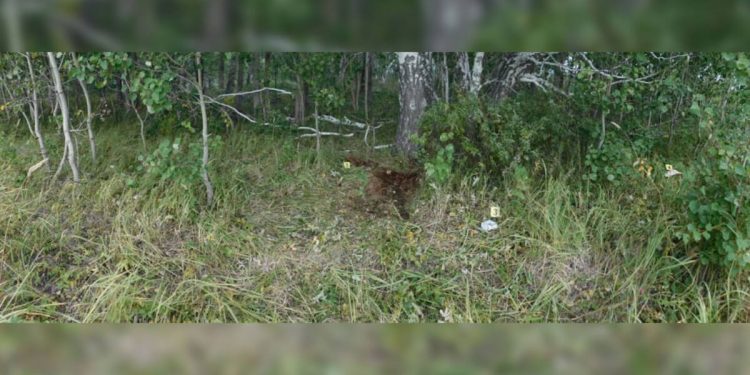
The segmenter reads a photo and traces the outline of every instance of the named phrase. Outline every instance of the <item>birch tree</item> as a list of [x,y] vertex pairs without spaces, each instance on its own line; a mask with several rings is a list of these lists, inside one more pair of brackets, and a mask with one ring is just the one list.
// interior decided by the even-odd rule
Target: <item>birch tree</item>
[[66,96],[63,90],[62,82],[56,58],[54,52],[47,52],[47,55],[54,84],[54,89],[63,119],[62,127],[64,137],[67,160],[73,176],[73,180],[76,184],[80,182],[79,170],[77,164],[77,158],[75,144],[71,135],[69,110]]
[[405,155],[414,156],[416,151],[416,145],[412,137],[418,134],[420,119],[427,105],[425,90],[425,80],[424,73],[422,69],[422,54],[415,52],[398,52],[400,93],[399,97],[400,107],[400,113],[397,131],[396,144],[397,149]]
[[32,62],[31,53],[25,53],[24,55],[26,60],[29,73],[30,85],[31,101],[29,104],[34,126],[34,135],[37,140],[42,158],[44,162],[45,167],[49,172],[50,168],[49,157],[45,144],[41,129],[41,125],[39,115],[39,103],[36,84],[36,79]]
[[195,56],[195,60],[197,72],[197,78],[198,82],[197,87],[199,99],[199,103],[202,119],[202,131],[203,151],[201,169],[201,176],[207,192],[207,201],[208,207],[212,205],[214,192],[212,183],[208,174],[209,150],[209,144],[208,140],[209,136],[208,131],[208,121],[203,89],[203,70],[201,62],[201,54],[199,51]]
[[461,73],[463,89],[471,96],[478,96],[480,90],[482,86],[482,79],[484,58],[485,52],[478,52],[474,54],[473,64],[470,64],[470,60],[469,53],[464,52],[459,54],[458,65]]
[[[85,82],[81,75],[77,75],[77,80],[82,90],[84,97],[86,105],[86,126],[92,160],[94,162],[96,162],[96,146],[92,126],[92,120],[93,118],[91,101],[89,93]],[[73,54],[72,58],[76,68],[80,70],[79,62],[75,54]]]

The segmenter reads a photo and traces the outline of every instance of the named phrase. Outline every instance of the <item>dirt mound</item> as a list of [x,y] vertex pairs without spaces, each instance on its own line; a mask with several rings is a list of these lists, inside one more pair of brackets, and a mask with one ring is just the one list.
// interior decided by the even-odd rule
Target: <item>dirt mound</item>
[[421,170],[415,168],[410,170],[400,171],[390,167],[382,166],[379,162],[371,160],[359,158],[351,155],[346,158],[353,166],[362,167],[369,169],[368,183],[365,189],[367,199],[376,204],[383,203],[395,205],[400,216],[405,219],[408,219],[409,215],[407,208],[408,203],[419,186],[422,175]]

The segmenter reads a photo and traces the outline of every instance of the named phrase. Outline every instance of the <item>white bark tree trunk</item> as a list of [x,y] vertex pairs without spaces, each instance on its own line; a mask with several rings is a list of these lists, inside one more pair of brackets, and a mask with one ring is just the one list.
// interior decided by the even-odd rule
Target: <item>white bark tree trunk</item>
[[450,103],[450,77],[448,65],[448,53],[443,53],[443,77],[444,99],[446,103]]
[[364,86],[365,84],[364,91],[364,107],[365,121],[369,123],[369,116],[370,82],[370,66],[371,62],[370,53],[365,52],[364,60],[365,66],[364,81],[365,79]]
[[[85,83],[82,78],[78,78],[79,86],[80,84],[85,99],[87,112],[86,119],[86,124],[87,132],[92,160],[94,162],[96,162],[96,146],[92,126],[92,117],[93,119],[91,100]],[[74,63],[78,66],[78,63],[75,54],[72,55]]]
[[44,161],[45,166],[48,172],[50,171],[50,166],[49,157],[41,130],[41,126],[39,116],[39,104],[36,86],[36,81],[30,53],[25,53],[28,68],[30,76],[32,100],[30,104],[34,127],[34,134],[39,146],[41,155]]
[[520,53],[508,53],[503,56],[504,57],[499,74],[497,75],[500,88],[497,96],[499,100],[503,100],[511,95],[517,83],[521,81],[526,72],[530,69],[531,62],[528,58],[534,54],[532,53],[518,52]]
[[465,92],[473,96],[477,96],[482,86],[482,76],[483,70],[484,52],[478,52],[475,54],[473,64],[470,64],[469,54],[465,52],[459,54],[459,61],[458,63],[462,78],[462,85]]
[[73,175],[73,179],[75,183],[80,183],[80,178],[79,171],[76,160],[76,151],[70,129],[70,125],[69,110],[66,96],[64,92],[60,75],[56,59],[54,53],[50,52],[47,52],[51,73],[53,77],[55,91],[63,118],[63,133],[67,150],[67,159]]
[[485,53],[483,52],[477,52],[475,55],[474,62],[471,73],[471,80],[470,93],[473,95],[478,95],[482,85],[483,62]]
[[465,92],[469,92],[470,88],[470,74],[469,57],[467,52],[463,52],[458,54],[458,68],[460,72],[461,76],[461,82],[462,88]]
[[198,84],[199,104],[201,112],[202,120],[203,155],[202,158],[201,174],[207,193],[207,203],[209,207],[212,205],[214,193],[212,184],[209,177],[207,168],[209,160],[208,123],[206,108],[203,90],[203,71],[201,61],[201,53],[197,52],[195,57],[196,61]]
[[[142,146],[145,153],[147,148],[146,144],[145,133],[145,123],[138,110],[136,106],[136,101],[132,100],[129,94],[125,95],[127,101],[130,105],[136,115],[140,125],[140,135]],[[122,79],[122,82],[126,87],[129,93],[131,90],[131,88],[127,80],[128,79]]]
[[427,105],[425,93],[425,79],[423,70],[421,68],[422,56],[416,52],[399,52],[397,55],[399,63],[400,93],[400,115],[397,133],[396,143],[398,150],[406,155],[414,156],[416,149],[416,145],[411,138],[419,133],[419,123],[422,115]]
[[305,119],[305,113],[306,111],[305,106],[306,88],[306,84],[299,74],[297,77],[297,89],[295,99],[295,123],[299,126],[304,125]]
[[78,80],[83,92],[86,104],[87,111],[86,124],[87,132],[92,160],[94,162],[96,162],[96,146],[93,132],[92,123],[93,114],[92,116],[92,107],[90,98],[85,82],[80,79]]

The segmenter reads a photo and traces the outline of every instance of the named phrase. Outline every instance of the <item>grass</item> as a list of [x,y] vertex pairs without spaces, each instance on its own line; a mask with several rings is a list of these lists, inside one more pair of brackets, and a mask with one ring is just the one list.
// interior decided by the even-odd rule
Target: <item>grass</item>
[[[214,149],[210,171],[217,189],[215,207],[205,210],[200,181],[185,183],[175,178],[146,185],[136,158],[141,151],[136,130],[115,126],[98,132],[100,162],[89,161],[84,143],[80,150],[84,181],[78,186],[68,182],[48,184],[41,171],[25,181],[25,170],[39,159],[29,134],[0,136],[0,321],[129,322],[548,322],[552,321],[683,322],[731,322],[748,320],[748,279],[716,274],[700,267],[673,239],[674,219],[658,198],[659,190],[643,190],[653,198],[630,198],[620,192],[581,185],[574,178],[535,176],[528,180],[512,179],[499,186],[468,178],[450,188],[423,187],[411,205],[412,218],[403,221],[395,215],[373,215],[362,209],[366,171],[341,169],[342,150],[353,145],[325,144],[320,159],[315,155],[313,142],[296,143],[289,135],[237,131]],[[478,232],[479,223],[486,218],[491,203],[501,206],[500,229],[489,233]],[[50,136],[51,154],[59,157],[60,145]],[[150,151],[156,148],[160,137],[151,136]]]

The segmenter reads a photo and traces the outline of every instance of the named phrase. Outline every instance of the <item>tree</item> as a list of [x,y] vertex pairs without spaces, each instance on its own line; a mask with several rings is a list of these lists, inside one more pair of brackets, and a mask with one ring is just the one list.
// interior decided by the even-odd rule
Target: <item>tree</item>
[[42,158],[45,166],[48,171],[50,170],[49,156],[47,151],[41,129],[41,125],[39,115],[39,102],[37,92],[36,82],[32,60],[31,53],[25,53],[24,55],[26,60],[29,73],[31,100],[29,105],[34,125],[34,134],[37,140]]
[[459,67],[461,74],[463,89],[470,95],[477,97],[482,86],[482,81],[483,65],[485,53],[483,52],[478,52],[474,54],[474,59],[473,64],[470,65],[469,53],[465,52],[459,54]]
[[198,92],[200,109],[202,118],[202,133],[203,151],[201,169],[201,175],[206,189],[208,206],[212,205],[214,192],[212,183],[208,174],[209,150],[208,120],[207,115],[203,87],[203,70],[200,51],[195,56],[195,61],[197,72],[197,83],[196,87]]
[[411,157],[415,156],[416,150],[416,145],[413,139],[418,133],[420,119],[427,105],[425,90],[425,76],[422,67],[422,54],[415,52],[397,52],[399,67],[400,94],[399,98],[400,106],[400,113],[396,139],[396,147],[402,153]]
[[56,58],[54,53],[48,51],[47,55],[50,67],[50,71],[54,82],[54,89],[63,119],[62,125],[65,142],[64,159],[66,154],[69,166],[73,175],[73,181],[78,184],[80,181],[79,171],[77,163],[77,158],[75,144],[71,135],[69,110],[66,96],[64,91]]
[[[86,107],[86,126],[92,160],[94,162],[96,162],[96,146],[93,133],[92,122],[93,117],[91,100],[89,94],[86,84],[83,78],[80,75],[76,78],[82,90],[85,99]],[[73,53],[72,58],[74,64],[77,69],[80,69],[77,57]]]

